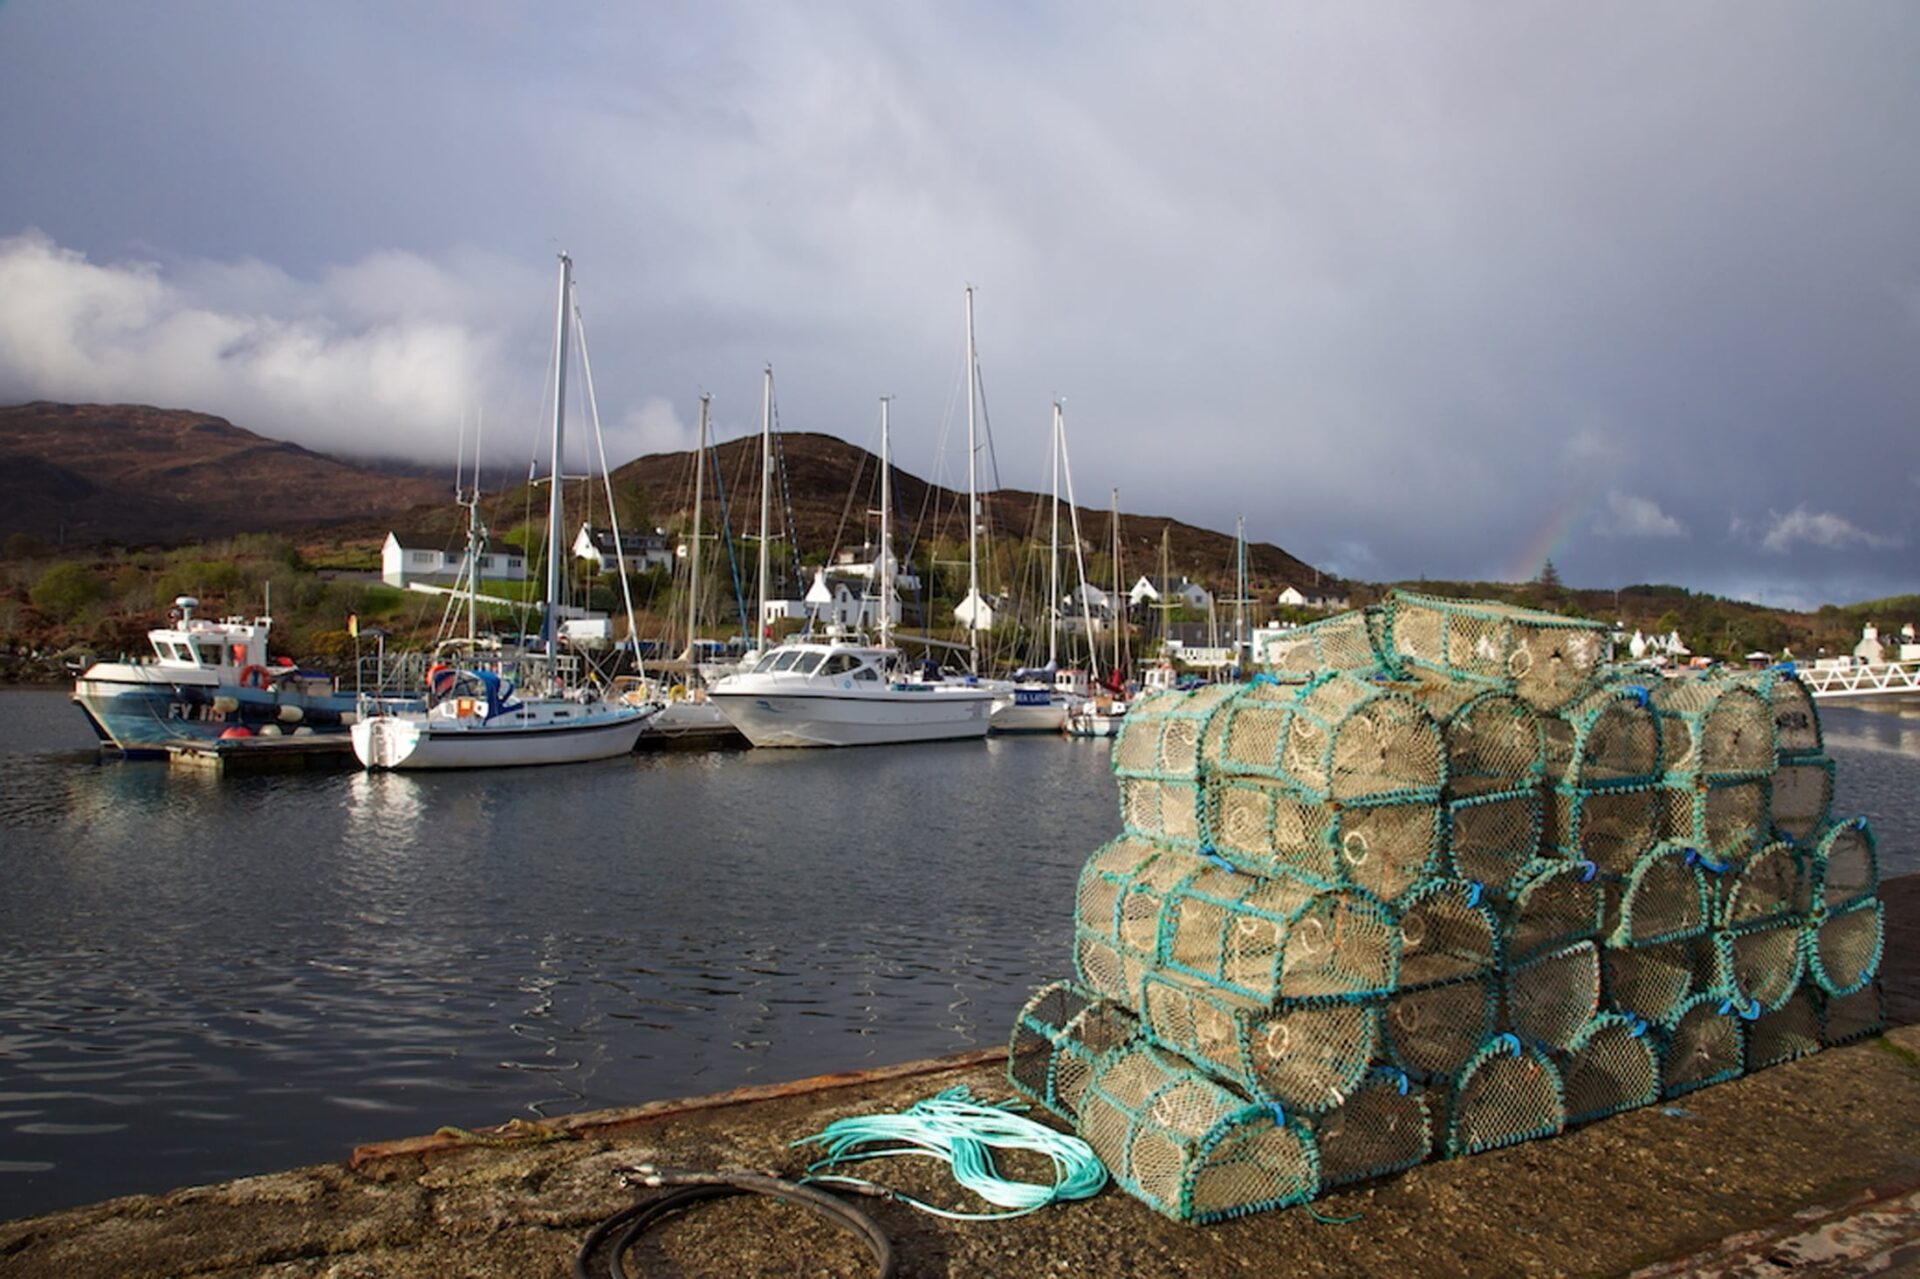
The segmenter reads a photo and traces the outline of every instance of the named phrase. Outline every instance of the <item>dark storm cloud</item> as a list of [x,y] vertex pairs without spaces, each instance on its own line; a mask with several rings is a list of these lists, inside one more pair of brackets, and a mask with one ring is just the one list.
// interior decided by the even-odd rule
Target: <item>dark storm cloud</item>
[[172,399],[317,445],[447,451],[463,411],[485,407],[494,440],[522,430],[539,395],[552,250],[577,255],[603,411],[621,450],[685,446],[697,392],[711,389],[725,432],[753,425],[761,363],[777,366],[783,424],[869,440],[875,396],[891,392],[902,464],[951,480],[964,475],[955,422],[962,282],[977,283],[981,348],[1003,478],[1040,485],[1049,400],[1066,394],[1082,500],[1118,484],[1128,509],[1247,529],[1328,567],[1369,577],[1530,575],[1547,554],[1573,582],[1666,580],[1797,603],[1915,589],[1920,440],[1920,174],[1909,145],[1920,123],[1920,13],[1904,6],[1083,6],[652,6],[617,20],[509,7],[152,8],[16,5],[0,9],[0,171],[24,176],[0,196],[0,396]]

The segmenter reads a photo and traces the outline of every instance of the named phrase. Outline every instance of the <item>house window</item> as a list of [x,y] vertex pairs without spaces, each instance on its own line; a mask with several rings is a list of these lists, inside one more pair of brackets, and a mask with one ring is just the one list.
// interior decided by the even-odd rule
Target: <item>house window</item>
[[422,565],[431,563],[433,559],[434,553],[429,551],[413,551],[409,553],[412,562],[417,565]]

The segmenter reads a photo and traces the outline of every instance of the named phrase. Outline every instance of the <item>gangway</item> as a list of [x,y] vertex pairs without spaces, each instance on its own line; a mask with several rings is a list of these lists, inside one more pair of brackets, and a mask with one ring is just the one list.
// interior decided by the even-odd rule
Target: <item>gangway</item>
[[1799,665],[1794,672],[1815,699],[1826,700],[1845,698],[1920,696],[1920,662],[1875,663],[1862,663],[1847,665]]

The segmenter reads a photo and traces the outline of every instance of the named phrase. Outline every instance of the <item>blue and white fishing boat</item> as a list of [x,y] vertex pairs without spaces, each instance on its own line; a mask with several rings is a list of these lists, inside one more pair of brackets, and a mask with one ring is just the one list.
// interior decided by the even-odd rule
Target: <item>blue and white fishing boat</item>
[[301,669],[288,658],[269,656],[270,616],[228,617],[217,621],[196,616],[199,599],[180,595],[170,611],[169,624],[147,632],[153,655],[142,660],[93,663],[77,677],[72,695],[105,746],[130,755],[158,753],[173,745],[214,740],[226,736],[346,732],[354,717],[355,699],[324,672]]

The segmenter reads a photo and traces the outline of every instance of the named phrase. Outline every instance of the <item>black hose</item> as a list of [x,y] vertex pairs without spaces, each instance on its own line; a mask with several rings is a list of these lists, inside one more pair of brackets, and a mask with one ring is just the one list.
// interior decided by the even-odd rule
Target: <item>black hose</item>
[[[791,1202],[810,1210],[860,1237],[875,1258],[880,1279],[891,1279],[896,1270],[890,1241],[876,1223],[840,1198],[812,1187],[756,1173],[719,1173],[638,1168],[640,1184],[651,1187],[675,1187],[666,1194],[634,1204],[599,1223],[583,1241],[573,1260],[574,1279],[632,1279],[622,1260],[644,1232],[669,1215],[700,1202],[744,1194],[757,1194]],[[594,1257],[605,1246],[604,1269],[594,1270]]]

